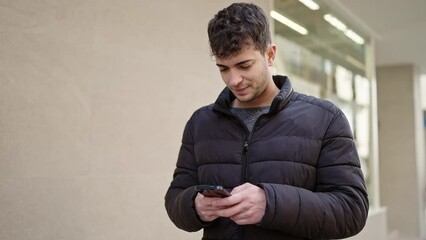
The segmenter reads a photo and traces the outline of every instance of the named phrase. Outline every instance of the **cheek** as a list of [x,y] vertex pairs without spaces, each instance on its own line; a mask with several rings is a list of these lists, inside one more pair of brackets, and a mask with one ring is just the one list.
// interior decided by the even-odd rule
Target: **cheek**
[[249,79],[253,82],[258,84],[263,81],[264,77],[264,70],[260,67],[255,68],[251,69],[251,71],[247,73],[246,77]]
[[229,85],[229,78],[228,74],[224,73],[221,72],[220,74],[223,82],[227,85]]

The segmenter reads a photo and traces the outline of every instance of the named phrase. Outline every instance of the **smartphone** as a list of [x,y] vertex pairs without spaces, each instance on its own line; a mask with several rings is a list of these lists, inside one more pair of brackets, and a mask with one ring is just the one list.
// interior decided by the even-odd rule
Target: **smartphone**
[[215,185],[197,185],[195,188],[195,190],[203,195],[203,196],[208,197],[218,197],[222,198],[231,196],[231,194],[225,189],[221,186]]

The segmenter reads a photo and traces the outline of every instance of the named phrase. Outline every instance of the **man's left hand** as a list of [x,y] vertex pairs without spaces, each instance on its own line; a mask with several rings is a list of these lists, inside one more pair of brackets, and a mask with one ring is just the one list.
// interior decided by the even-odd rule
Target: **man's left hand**
[[250,183],[246,183],[235,188],[231,192],[232,196],[224,198],[218,199],[212,202],[213,206],[222,208],[216,212],[217,215],[223,217],[227,217],[235,222],[240,225],[259,224],[265,213],[266,204],[266,200],[265,193],[263,189]]

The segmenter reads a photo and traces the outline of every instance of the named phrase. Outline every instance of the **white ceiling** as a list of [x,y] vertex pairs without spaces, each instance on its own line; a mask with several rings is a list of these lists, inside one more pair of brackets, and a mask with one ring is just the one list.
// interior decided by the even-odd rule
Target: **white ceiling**
[[347,15],[351,18],[356,20],[357,24],[368,32],[375,38],[376,48],[376,65],[413,64],[418,66],[422,74],[426,74],[426,0],[323,0],[338,11]]

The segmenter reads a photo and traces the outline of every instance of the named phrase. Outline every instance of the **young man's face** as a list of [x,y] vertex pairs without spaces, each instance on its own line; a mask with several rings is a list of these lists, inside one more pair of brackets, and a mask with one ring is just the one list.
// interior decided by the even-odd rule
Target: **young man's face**
[[237,100],[233,105],[236,107],[258,107],[263,106],[268,97],[269,90],[275,86],[272,80],[272,76],[268,68],[272,66],[275,55],[276,49],[275,45],[269,45],[264,55],[252,46],[244,49],[239,53],[223,59],[219,58],[216,58],[216,64],[219,68],[223,80],[227,86],[237,98]]

